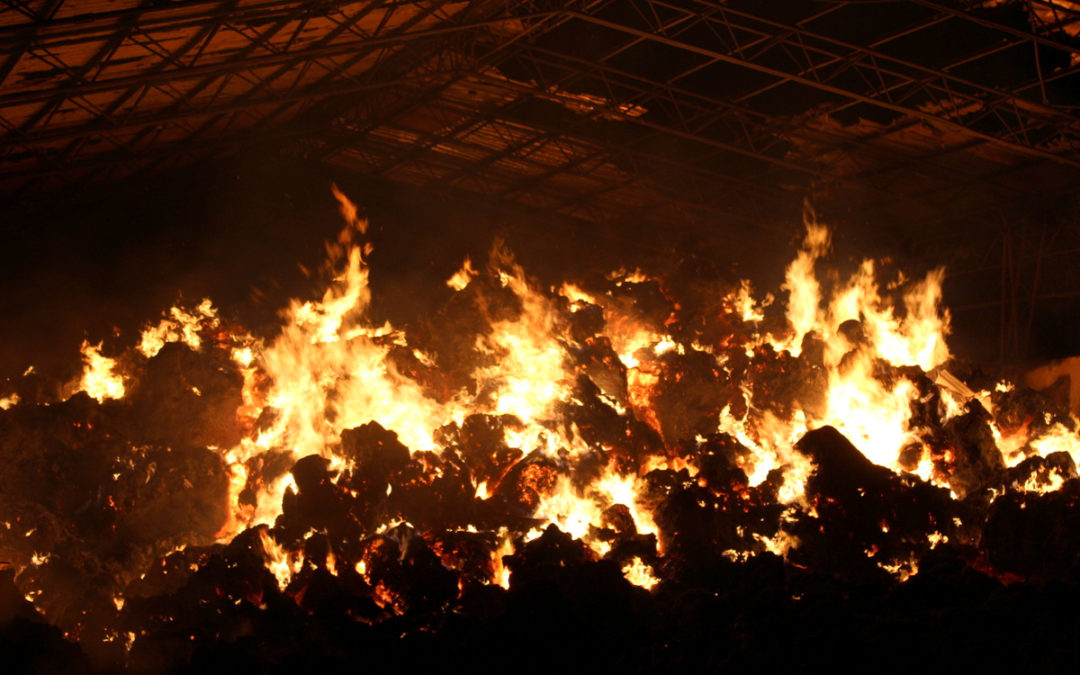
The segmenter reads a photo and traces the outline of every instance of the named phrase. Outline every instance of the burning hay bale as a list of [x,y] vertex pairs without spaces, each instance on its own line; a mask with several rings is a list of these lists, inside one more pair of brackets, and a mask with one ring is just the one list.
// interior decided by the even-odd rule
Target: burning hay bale
[[112,607],[114,594],[163,554],[178,545],[200,545],[212,542],[225,520],[227,505],[227,480],[221,456],[202,447],[145,445],[131,441],[123,433],[127,412],[120,403],[98,404],[83,393],[55,405],[13,409],[0,415],[0,456],[5,465],[0,470],[0,500],[3,504],[5,525],[0,532],[0,546],[4,558],[24,569],[19,583],[36,589],[35,602],[54,622],[68,630],[83,623],[88,608]]
[[[1055,582],[1077,591],[1076,463],[1080,449],[1074,420],[1041,397],[1003,382],[965,383],[946,372],[948,315],[939,308],[941,271],[903,287],[903,312],[880,292],[871,261],[827,293],[813,270],[827,249],[827,232],[814,225],[786,273],[786,303],[754,299],[751,287],[680,269],[670,282],[634,270],[543,290],[500,244],[480,272],[468,263],[447,284],[454,290],[443,308],[409,332],[371,321],[364,228],[349,230],[328,250],[334,280],[319,300],[293,301],[276,336],[254,336],[219,319],[211,303],[173,308],[126,350],[84,343],[84,374],[61,398],[48,399],[39,382],[25,401],[10,400],[0,414],[0,553],[16,574],[0,581],[0,636],[26,631],[26,601],[84,650],[93,666],[147,671],[229,664],[252,670],[315,665],[444,666],[446,657],[479,667],[502,667],[548,643],[536,665],[626,669],[750,667],[778,634],[792,635],[792,651],[767,650],[767,666],[807,665],[826,649],[846,646],[837,629],[873,649],[896,649],[895,630],[947,647],[938,612],[971,612],[999,601],[1005,581],[1026,599],[1053,604],[1039,584]],[[951,583],[957,590],[920,606],[923,596]],[[33,639],[44,650],[56,636],[46,630]]]
[[967,403],[966,412],[949,421],[945,426],[949,447],[952,451],[950,485],[962,497],[981,490],[996,489],[1002,486],[1005,466],[1001,453],[996,444],[990,424],[991,416],[976,400]]
[[1024,579],[1067,581],[1075,582],[1080,571],[1080,481],[1072,477],[1056,491],[1044,494],[1032,493],[1010,493],[994,499],[987,514],[981,544],[988,561],[995,570]]
[[806,484],[806,493],[815,514],[799,518],[790,530],[803,544],[790,555],[812,569],[853,578],[882,570],[895,571],[907,576],[915,571],[911,566],[941,540],[956,539],[955,524],[961,513],[945,489],[935,487],[910,474],[900,475],[869,462],[851,443],[832,427],[825,427],[809,432],[795,447],[811,458],[814,468]]
[[243,377],[225,349],[209,348],[202,353],[194,351],[184,344],[171,343],[165,345],[137,372],[133,388],[123,400],[128,417],[124,425],[141,442],[180,446],[229,448],[240,442],[242,434],[235,411],[242,405]]
[[91,672],[90,664],[77,645],[65,639],[61,631],[54,626],[48,624],[34,611],[33,604],[25,599],[16,587],[14,569],[5,567],[0,570],[0,650],[4,655],[6,668],[14,672],[69,673],[77,674]]

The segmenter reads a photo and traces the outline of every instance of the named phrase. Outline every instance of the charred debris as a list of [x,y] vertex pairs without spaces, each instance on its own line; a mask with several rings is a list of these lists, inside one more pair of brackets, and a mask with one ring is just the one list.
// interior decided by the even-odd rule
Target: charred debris
[[[0,643],[6,662],[28,672],[270,672],[415,667],[532,670],[668,671],[858,665],[886,671],[940,666],[1075,673],[1080,638],[1080,480],[1069,452],[1035,453],[1007,468],[993,430],[1072,425],[1071,417],[1046,396],[1023,388],[993,393],[993,413],[973,397],[959,414],[945,415],[941,387],[920,369],[875,361],[875,379],[911,381],[917,391],[908,417],[923,445],[900,450],[901,472],[877,466],[831,425],[808,431],[789,449],[810,466],[798,506],[780,497],[786,478],[779,467],[751,485],[751,448],[715,426],[722,411],[746,420],[820,408],[827,377],[819,338],[809,333],[798,356],[751,341],[745,320],[731,307],[704,310],[702,279],[691,276],[602,284],[681,345],[708,345],[708,349],[638,350],[635,371],[651,376],[644,400],[605,333],[601,308],[552,298],[565,329],[564,354],[575,380],[552,425],[575,428],[589,450],[575,458],[512,446],[505,439],[523,421],[507,414],[471,414],[436,430],[437,451],[411,449],[375,420],[341,432],[335,458],[264,451],[248,459],[239,490],[222,451],[274,422],[271,408],[246,423],[238,416],[249,382],[230,354],[237,329],[224,321],[200,323],[201,347],[171,341],[150,357],[124,351],[127,396],[98,402],[82,391],[60,401],[31,373],[16,384],[17,401],[0,414]],[[467,348],[497,320],[523,311],[496,281],[480,275],[425,325],[413,326],[441,367],[434,370],[405,348],[388,348],[396,367],[437,398],[469,379],[476,355]],[[640,532],[628,504],[609,504],[587,533],[592,546],[535,516],[537,505],[563,477],[582,489],[610,466],[644,481],[637,500],[655,520],[654,532]],[[291,475],[276,518],[223,539],[235,510],[252,515],[261,488]],[[948,365],[970,388],[993,387],[993,378],[955,361]],[[630,583],[626,570],[638,564],[650,570],[651,589]],[[929,459],[935,481],[918,477],[915,465]]]

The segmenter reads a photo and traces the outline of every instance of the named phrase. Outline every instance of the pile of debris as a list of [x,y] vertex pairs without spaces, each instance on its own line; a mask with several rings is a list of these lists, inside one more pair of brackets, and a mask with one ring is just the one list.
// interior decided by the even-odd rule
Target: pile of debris
[[[879,663],[883,653],[898,667],[923,666],[930,655],[969,667],[1007,664],[1051,672],[1078,665],[1076,635],[1080,623],[1067,611],[1080,593],[1080,493],[1075,420],[1044,395],[995,381],[953,360],[952,373],[888,359],[876,345],[872,309],[798,333],[789,311],[748,301],[747,288],[698,270],[659,279],[626,272],[538,292],[498,247],[485,274],[466,265],[441,313],[405,332],[373,327],[346,312],[364,297],[347,283],[317,305],[296,303],[291,316],[316,332],[289,337],[295,364],[307,363],[304,350],[358,344],[382,355],[376,378],[336,366],[312,374],[322,399],[290,409],[275,368],[286,345],[258,340],[208,311],[177,310],[102,369],[89,362],[78,393],[58,398],[30,372],[8,395],[0,417],[0,645],[36,671],[254,669],[366,666],[568,667],[631,670]],[[861,441],[829,424],[841,387],[863,360],[870,365],[862,391],[903,392],[903,441],[885,466],[867,459]],[[366,418],[341,402],[359,391],[380,395],[389,380],[392,392],[422,392],[405,412],[450,411],[431,430],[429,447],[409,447],[404,432],[375,415]],[[501,366],[533,350],[559,367],[523,384]],[[542,405],[515,413],[503,405],[527,385],[546,393]],[[114,397],[88,385],[92,371],[123,383]],[[364,272],[362,254],[344,237],[339,259]],[[524,327],[537,344],[500,338]],[[318,417],[308,436],[296,409]],[[330,308],[343,297],[353,303],[335,316]]]

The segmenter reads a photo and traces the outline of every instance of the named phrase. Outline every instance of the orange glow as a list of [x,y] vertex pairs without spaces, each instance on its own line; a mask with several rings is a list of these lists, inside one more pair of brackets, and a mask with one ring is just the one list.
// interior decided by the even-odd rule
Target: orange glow
[[636,556],[622,568],[623,575],[629,582],[640,587],[650,590],[658,584],[659,580],[654,576],[653,569]]
[[124,397],[125,391],[123,379],[116,371],[116,361],[101,354],[101,342],[94,346],[85,340],[81,347],[84,363],[84,371],[76,391],[84,391],[91,397],[99,402],[103,402],[108,399],[118,399]]
[[[343,432],[376,421],[412,454],[413,484],[390,483],[387,497],[451,473],[441,459],[463,452],[466,420],[495,420],[492,455],[465,469],[466,501],[485,509],[503,505],[517,470],[530,493],[518,501],[525,526],[487,529],[481,582],[510,587],[510,572],[502,558],[552,525],[587,545],[589,557],[616,559],[628,581],[650,590],[660,581],[641,557],[624,554],[622,537],[667,546],[655,507],[655,472],[676,483],[707,489],[710,473],[700,451],[725,433],[733,480],[723,499],[752,501],[764,493],[784,510],[783,521],[816,514],[821,505],[805,492],[817,466],[794,446],[809,431],[831,424],[874,464],[951,488],[942,466],[956,459],[951,449],[934,446],[911,419],[921,386],[937,386],[942,421],[960,416],[973,400],[992,412],[994,396],[1013,386],[1003,382],[996,392],[972,390],[945,370],[950,316],[941,306],[944,270],[935,269],[920,280],[882,284],[874,261],[863,261],[847,279],[823,270],[831,239],[826,227],[810,221],[801,247],[786,270],[782,296],[757,298],[749,281],[728,285],[712,307],[731,334],[718,337],[682,326],[681,308],[658,278],[639,270],[609,274],[607,292],[576,282],[541,289],[500,241],[482,266],[467,259],[446,284],[488,312],[484,293],[510,298],[513,309],[485,316],[464,344],[473,358],[455,380],[457,391],[415,373],[440,373],[445,355],[398,328],[370,317],[369,258],[373,251],[357,208],[335,186],[334,193],[347,226],[327,248],[329,284],[316,299],[294,299],[281,314],[283,326],[272,338],[257,338],[223,321],[208,298],[192,310],[176,306],[142,332],[137,345],[116,360],[102,355],[101,344],[82,343],[84,369],[76,387],[100,402],[123,397],[144,363],[171,342],[205,354],[215,349],[242,387],[235,415],[238,443],[217,449],[228,476],[227,501],[217,539],[221,543],[256,525],[268,568],[284,590],[303,566],[303,554],[277,543],[266,528],[283,514],[282,498],[301,492],[288,468],[311,454],[326,459],[332,481],[365,467],[343,447]],[[1010,429],[990,428],[1007,466],[1063,450],[1080,464],[1080,444],[1076,432],[1047,418],[1041,426],[1027,422]],[[693,406],[670,402],[684,384],[684,363],[692,363],[714,380],[700,397],[701,419],[682,427],[669,422]],[[738,532],[747,545],[723,553],[734,561],[765,552],[787,557],[801,542],[783,529],[768,534]],[[399,612],[404,601],[372,575],[366,561],[330,555],[324,564],[333,575],[350,567],[370,582],[377,604]],[[1014,490],[1056,491],[1067,478],[1056,469],[1023,480]],[[902,580],[918,572],[915,559],[885,560],[868,544],[874,562]],[[388,511],[383,522],[364,524],[365,533],[393,535],[405,516]],[[643,283],[663,310],[648,318],[630,292]],[[589,409],[616,431],[611,441],[571,411]],[[770,377],[794,379],[797,395],[778,396]],[[14,393],[0,400],[0,409],[20,405]],[[356,497],[361,487],[330,486]],[[215,393],[185,386],[206,401]],[[282,469],[264,472],[271,456]]]
[[194,310],[189,311],[179,306],[172,307],[164,318],[155,326],[149,326],[143,330],[138,348],[143,355],[150,358],[157,354],[164,345],[171,342],[182,342],[195,351],[201,347],[200,332],[206,328],[212,328],[218,326],[217,310],[213,307],[210,299],[204,299]]

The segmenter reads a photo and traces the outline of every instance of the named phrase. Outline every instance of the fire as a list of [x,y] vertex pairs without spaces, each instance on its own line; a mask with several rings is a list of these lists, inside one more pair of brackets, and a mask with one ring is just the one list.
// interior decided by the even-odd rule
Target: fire
[[[546,522],[552,523],[575,538],[580,539],[587,537],[591,525],[600,521],[602,510],[595,498],[584,496],[574,487],[568,477],[561,476],[553,490],[541,500],[535,515]],[[594,548],[600,547],[598,542]]]
[[[861,542],[841,531],[863,562],[905,580],[917,573],[922,552],[964,539],[959,517],[917,514],[925,529],[905,533],[874,505],[905,489],[936,495],[1053,493],[1071,480],[1080,456],[1075,420],[1016,413],[1011,384],[976,392],[948,371],[949,313],[941,307],[944,270],[882,286],[874,261],[864,261],[848,279],[818,273],[831,244],[828,229],[810,219],[800,250],[786,270],[783,296],[756,298],[748,280],[730,286],[705,319],[730,329],[721,336],[686,322],[676,291],[658,275],[620,270],[591,285],[573,281],[546,290],[529,277],[502,242],[493,245],[486,266],[467,259],[447,283],[457,301],[474,303],[480,325],[462,339],[464,358],[418,342],[415,333],[371,318],[370,246],[359,210],[336,187],[332,189],[347,226],[328,248],[328,285],[319,298],[290,301],[276,336],[255,336],[221,318],[209,298],[194,308],[174,307],[140,333],[138,344],[116,359],[103,356],[101,344],[82,343],[84,371],[76,386],[98,402],[135,395],[146,367],[171,349],[206,357],[239,390],[217,423],[230,429],[225,442],[203,442],[188,461],[202,461],[221,477],[221,513],[203,537],[225,548],[247,540],[281,589],[300,604],[314,569],[361,588],[376,608],[397,615],[409,610],[410,590],[394,581],[400,568],[455,576],[454,590],[463,598],[476,583],[495,593],[515,583],[511,571],[534,546],[559,544],[550,525],[576,543],[583,558],[617,568],[629,584],[656,589],[689,549],[685,537],[715,538],[717,554],[736,562],[775,554],[802,568],[814,536],[831,536],[849,520],[870,540]],[[838,442],[822,455],[802,447],[801,440],[829,426],[854,446],[854,457]],[[112,481],[124,482],[138,455],[157,448],[148,443],[117,449]],[[217,391],[185,380],[178,396],[212,399]],[[119,515],[134,507],[102,488],[100,502]],[[649,316],[636,299],[646,291],[664,309]],[[35,551],[19,564],[47,568],[50,554]],[[0,399],[4,415],[24,407],[17,394]],[[115,611],[126,612],[136,601],[115,589]],[[969,440],[982,454],[974,459],[962,453]],[[153,482],[157,465],[144,470],[143,486]],[[171,541],[165,556],[187,554]],[[195,574],[206,560],[184,563]],[[838,479],[830,462],[846,462]],[[79,434],[92,430],[80,421],[72,424]]]
[[146,358],[151,358],[158,353],[165,344],[173,342],[182,342],[194,350],[198,350],[202,343],[201,333],[218,325],[217,312],[210,299],[206,297],[192,312],[176,305],[154,326],[147,326],[142,332],[138,349]]
[[473,268],[470,258],[466,257],[461,268],[451,278],[446,281],[446,285],[456,291],[464,290],[475,277],[478,276],[478,272]]
[[302,561],[297,555],[286,550],[277,543],[268,533],[266,529],[259,529],[259,536],[266,559],[266,567],[275,577],[282,591],[288,586],[293,574],[297,572]]
[[[367,266],[362,247],[342,244],[332,250],[332,261],[344,260],[344,268],[320,301],[294,302],[285,312],[286,325],[281,334],[254,359],[272,385],[266,397],[268,407],[277,413],[277,423],[263,433],[256,446],[262,450],[277,448],[288,450],[297,458],[311,454],[330,455],[329,448],[336,443],[341,431],[374,419],[395,432],[412,449],[432,449],[432,433],[441,421],[437,404],[425,395],[418,383],[400,374],[387,357],[392,347],[404,339],[389,326],[374,326],[364,319],[370,300]],[[344,212],[355,215],[355,208],[347,204],[344,196],[337,193]],[[361,233],[367,228],[364,221],[354,221],[350,226]],[[249,351],[241,351],[237,356],[244,361],[253,362]],[[354,230],[345,230],[340,242],[349,242]]]
[[622,569],[623,574],[630,583],[641,587],[650,590],[656,586],[660,581],[654,574],[652,567],[643,562],[640,558],[635,556],[630,562],[625,565]]
[[837,428],[856,444],[872,462],[892,468],[899,468],[896,463],[898,451],[909,441],[915,440],[907,425],[910,403],[915,395],[914,384],[902,379],[891,388],[881,385],[873,376],[873,363],[867,354],[857,354],[846,367],[830,371],[827,409],[822,421]]
[[[500,283],[522,301],[522,310],[520,318],[495,322],[489,335],[478,338],[476,348],[478,352],[496,357],[493,366],[481,366],[474,373],[479,389],[489,389],[494,392],[491,413],[515,415],[528,425],[550,420],[553,414],[552,408],[564,395],[568,388],[570,374],[566,364],[566,353],[551,301],[528,284],[524,272],[501,243],[491,252]],[[535,449],[535,442],[529,442],[529,449]]]
[[509,589],[511,571],[504,563],[504,557],[514,554],[514,543],[507,528],[501,528],[498,534],[500,539],[500,543],[498,549],[492,554],[493,562],[493,575],[492,582],[505,589]]
[[822,322],[820,304],[820,285],[814,273],[814,262],[825,254],[829,244],[829,232],[825,227],[812,222],[807,224],[807,231],[803,247],[786,270],[784,290],[788,291],[789,297],[786,315],[791,331],[790,341],[784,346],[796,356],[800,352],[802,339]]
[[229,484],[228,499],[229,509],[226,521],[220,530],[216,533],[215,538],[219,540],[225,540],[230,538],[246,524],[251,519],[252,509],[241,504],[240,496],[247,484],[248,478],[248,472],[247,467],[236,459],[235,455],[229,454],[226,458],[229,474]]
[[1070,430],[1060,423],[1055,423],[1043,433],[1030,439],[1030,446],[1038,456],[1045,457],[1055,452],[1067,452],[1072,458],[1074,463],[1080,465],[1080,445],[1075,431]]
[[744,322],[753,323],[763,321],[765,317],[763,310],[774,302],[775,298],[770,294],[766,295],[763,300],[759,302],[754,298],[752,283],[745,279],[740,281],[740,286],[736,291],[725,298],[726,303],[733,313],[737,314]]
[[92,398],[99,402],[103,402],[108,399],[118,399],[124,397],[125,389],[122,376],[115,372],[117,364],[115,360],[105,356],[101,353],[102,343],[94,345],[84,340],[80,349],[82,353],[85,366],[77,391],[84,391]]

